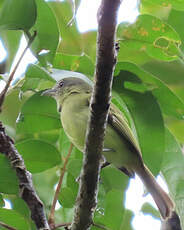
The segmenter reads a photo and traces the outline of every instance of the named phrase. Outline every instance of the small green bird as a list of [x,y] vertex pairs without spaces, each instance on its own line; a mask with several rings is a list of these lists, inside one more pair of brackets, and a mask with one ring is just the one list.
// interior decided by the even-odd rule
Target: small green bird
[[[137,141],[133,134],[123,113],[113,104],[111,104],[108,119],[108,125],[107,125],[104,143],[104,149],[103,154],[107,162],[112,163],[116,167],[123,170],[127,175],[132,176],[136,173],[141,179],[151,194],[157,205],[163,219],[165,219],[169,217],[174,209],[174,203],[164,190],[159,186],[152,174],[143,162],[140,149]],[[43,92],[43,95],[53,96],[56,100],[63,128],[71,142],[81,151],[83,152],[84,148],[86,131],[89,114],[89,107],[92,90],[91,86],[83,80],[75,77],[69,77],[58,81],[54,87]]]

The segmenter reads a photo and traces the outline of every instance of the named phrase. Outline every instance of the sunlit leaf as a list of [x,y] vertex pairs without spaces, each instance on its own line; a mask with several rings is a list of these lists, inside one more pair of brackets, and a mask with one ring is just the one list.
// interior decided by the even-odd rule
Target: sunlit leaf
[[121,42],[125,45],[133,49],[138,50],[142,50],[152,57],[162,60],[169,61],[177,59],[179,55],[179,47],[181,43],[180,37],[174,29],[169,25],[160,20],[160,19],[150,15],[140,15],[137,19],[135,23],[130,25],[126,27],[120,24],[118,34],[121,39],[123,39]]
[[[171,0],[163,0],[165,1],[161,0],[156,0],[152,1],[153,4],[163,6],[161,7],[166,7],[171,8],[171,7],[177,10],[179,10],[183,11],[184,9],[184,2],[180,0],[173,0],[175,1]],[[143,4],[147,2],[151,2],[148,0],[142,0]]]
[[36,37],[32,45],[32,49],[33,51],[39,59],[39,60],[43,65],[47,65],[48,63],[52,63],[54,56],[55,55],[59,40],[59,31],[55,16],[53,12],[50,8],[48,4],[48,3],[43,0],[35,0],[37,8],[37,19],[32,31],[36,31],[37,33]]

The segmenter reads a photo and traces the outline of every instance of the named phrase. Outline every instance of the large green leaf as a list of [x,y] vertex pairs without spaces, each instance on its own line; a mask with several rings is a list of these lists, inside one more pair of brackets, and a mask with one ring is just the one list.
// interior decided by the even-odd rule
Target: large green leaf
[[76,197],[77,194],[69,187],[65,187],[61,189],[59,196],[59,201],[64,208],[71,208],[73,207],[75,203]]
[[[119,62],[116,67],[115,76],[119,74],[120,73],[124,79],[125,82],[133,82],[137,83],[137,87],[136,88],[142,84],[148,91],[150,90],[154,96],[155,96],[159,103],[163,112],[168,115],[174,116],[178,118],[183,119],[184,113],[184,104],[167,86],[161,81],[155,77],[151,74],[145,71],[141,68],[137,66],[132,63],[124,62]],[[124,82],[122,82],[122,87],[124,84]]]
[[[180,11],[184,10],[184,2],[180,0],[173,0],[175,1],[171,0],[163,0],[165,1],[161,0],[156,0],[152,1],[152,4],[159,5],[163,7],[167,7],[169,8],[171,7],[177,10],[182,10]],[[142,2],[143,4],[151,1],[147,0],[142,0]]]
[[18,51],[20,41],[22,33],[21,31],[6,30],[2,30],[1,32],[0,30],[0,36],[2,40],[3,44],[4,45],[8,55],[7,54],[6,63],[6,71],[9,72],[13,61],[17,51]]
[[23,157],[24,160],[27,168],[31,173],[36,173],[44,171],[57,165],[60,165],[61,161],[60,153],[58,151],[55,146],[48,143],[40,140],[36,140],[32,139],[33,140],[28,140],[20,142],[16,144],[16,147]]
[[72,25],[68,25],[68,24],[71,19],[73,15],[72,8],[72,6],[69,1],[58,1],[56,2],[52,1],[48,3],[54,11],[55,14],[57,18],[60,30],[61,37],[62,39],[59,46],[59,50],[62,50],[62,52],[72,54],[81,54],[82,49],[81,48],[82,43],[81,42],[80,34],[77,28],[75,20]]
[[[118,94],[117,98],[115,94],[115,99],[119,100],[119,98],[124,101],[128,108],[133,119],[137,134],[140,147],[141,147],[143,158],[145,162],[154,174],[157,174],[160,170],[161,165],[163,156],[163,153],[165,149],[164,134],[164,128],[163,121],[161,113],[159,106],[157,102],[150,92],[141,93],[133,92],[132,90],[128,90],[124,88],[124,82],[134,80],[132,81],[139,84],[139,79],[130,73],[125,71],[120,71],[118,75],[114,79],[113,90]],[[120,106],[118,107],[122,110]]]
[[55,185],[58,183],[59,177],[60,166],[55,166],[57,167],[51,168],[49,169],[40,173],[33,174],[33,182],[36,188],[38,195],[43,202],[44,202],[46,210],[49,212],[50,212],[50,208],[52,204],[54,195],[55,193]]
[[113,189],[116,189],[121,191],[126,189],[127,187],[129,178],[127,176],[117,169],[113,167],[105,167],[101,172],[101,180],[104,187],[107,192]]
[[123,201],[124,197],[123,196],[123,192],[118,190],[114,190],[116,189],[109,191],[106,196],[106,203],[104,217],[105,221],[105,225],[111,229],[114,230],[120,229],[120,227],[123,221],[123,219],[125,212],[123,205]]
[[172,134],[166,129],[166,152],[164,155],[164,157],[161,172],[162,172],[165,179],[169,188],[169,191],[176,204],[176,209],[181,219],[180,218],[183,228],[184,226],[184,215],[183,211],[184,201],[184,176],[183,178],[184,172],[184,157],[181,148]]
[[51,130],[60,129],[61,125],[59,115],[56,110],[56,103],[54,99],[50,97],[41,96],[40,93],[36,93],[27,100],[22,107],[21,112],[17,121],[17,132],[20,133],[37,133]]
[[12,168],[8,160],[4,155],[0,154],[0,191],[1,193],[10,194],[18,194],[18,182],[17,177],[15,172]]
[[21,90],[24,92],[28,90],[42,90],[47,88],[51,88],[55,82],[55,81],[49,74],[45,69],[39,66],[34,64],[30,64],[27,69],[26,71],[26,75],[25,76],[23,85],[21,86]]
[[28,30],[34,25],[36,18],[36,7],[35,0],[15,0],[6,0],[4,3],[2,10],[1,8],[0,17],[0,28],[2,29],[21,30]]
[[80,56],[74,55],[69,55],[61,53],[57,53],[54,60],[53,67],[55,68],[69,70],[73,71],[80,72],[86,75],[93,76],[94,72],[94,65],[90,58],[86,55],[84,55],[84,54]]
[[[37,31],[37,34],[31,48],[36,55],[39,59],[39,61],[44,65],[48,64],[47,63],[47,62],[52,63],[58,44],[59,40],[59,31],[55,16],[53,12],[50,8],[48,4],[48,3],[43,0],[35,0],[37,7],[37,19],[32,31]],[[41,51],[46,51],[46,53],[44,54],[40,54]]]
[[5,204],[2,194],[0,194],[0,208],[4,206]]
[[[183,11],[175,10],[174,9],[172,10],[171,11],[168,18],[168,22],[177,32],[180,36],[182,40],[182,44],[181,47],[184,48],[184,30],[182,29],[181,29],[183,25],[182,23],[184,20],[184,15]],[[184,3],[182,0],[182,4],[184,5]],[[175,2],[174,0],[173,2]]]
[[150,56],[162,60],[169,61],[177,59],[179,55],[179,47],[181,43],[180,37],[174,29],[169,25],[160,20],[160,19],[150,15],[140,15],[137,19],[135,23],[128,26],[124,26],[124,24],[120,24],[118,32],[119,37],[123,39],[122,43],[128,47],[137,50],[142,50],[146,52]]
[[16,122],[17,117],[19,113],[21,105],[24,101],[19,99],[19,90],[10,90],[5,99],[3,106],[2,113],[0,113],[0,119],[3,123],[4,124],[9,126],[11,130],[14,128],[15,128]]
[[155,60],[153,61],[145,63],[143,66],[140,67],[142,68],[153,75],[161,80],[166,83],[172,88],[173,85],[178,85],[182,86],[184,83],[183,73],[184,71],[184,66],[181,61],[177,60],[178,61],[167,62],[159,61]]
[[29,224],[24,218],[24,217],[17,212],[13,210],[2,208],[0,208],[0,221],[8,225],[9,226],[10,226],[19,230],[26,230],[24,229],[29,230],[30,228]]

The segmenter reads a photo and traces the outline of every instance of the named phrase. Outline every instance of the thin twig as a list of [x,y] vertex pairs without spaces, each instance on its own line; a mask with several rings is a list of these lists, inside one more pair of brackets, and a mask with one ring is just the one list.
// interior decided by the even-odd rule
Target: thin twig
[[21,156],[18,152],[14,145],[14,143],[12,139],[5,133],[5,129],[0,121],[0,152],[4,154],[7,157],[10,162],[12,167],[16,172],[17,177],[19,182],[19,194],[21,198],[25,201],[30,210],[32,220],[33,220],[37,228],[37,229],[48,230],[50,229],[47,222],[46,216],[44,212],[44,208],[42,202],[37,195],[32,182],[32,177],[30,172],[26,170],[25,166],[24,161]]
[[9,230],[18,230],[2,222],[0,222],[0,225],[5,228]]
[[66,171],[66,167],[71,154],[73,148],[73,144],[71,144],[69,148],[68,153],[65,159],[64,164],[61,170],[61,174],[60,177],[55,193],[51,209],[48,221],[51,228],[51,229],[55,228],[55,223],[54,219],[55,209],[59,194],[62,184],[64,175]]
[[3,90],[0,95],[0,113],[2,109],[2,105],[4,101],[5,96],[12,81],[16,71],[26,52],[28,50],[35,38],[37,33],[36,32],[35,30],[34,33],[31,37],[29,35],[29,40],[27,45],[23,52],[22,53],[14,68],[11,73],[7,82],[4,89]]
[[96,227],[100,229],[106,230],[110,230],[110,229],[104,226],[94,223],[92,224],[95,228]]
[[117,15],[121,0],[102,0],[97,16],[98,22],[97,61],[96,65],[94,90],[93,91],[90,106],[91,111],[84,150],[84,154],[83,165],[80,178],[80,185],[74,214],[74,218],[72,223],[71,230],[88,230],[93,221],[93,217],[97,202],[98,184],[100,168],[101,155],[103,148],[103,143],[110,104],[112,80],[113,78],[113,74],[116,62],[116,57],[115,40],[117,20]]
[[51,230],[54,230],[58,228],[64,227],[68,227],[72,224],[70,223],[61,223],[63,224],[59,224],[55,225],[55,227]]

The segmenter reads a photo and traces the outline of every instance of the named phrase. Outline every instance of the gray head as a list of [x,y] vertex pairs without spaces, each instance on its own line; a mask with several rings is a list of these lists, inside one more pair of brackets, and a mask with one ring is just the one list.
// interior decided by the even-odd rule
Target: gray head
[[66,97],[72,93],[90,93],[92,90],[92,86],[85,81],[79,78],[73,77],[69,77],[58,81],[55,86],[51,89],[49,89],[43,92],[42,95],[52,96],[53,97],[61,102],[63,101],[65,97]]

